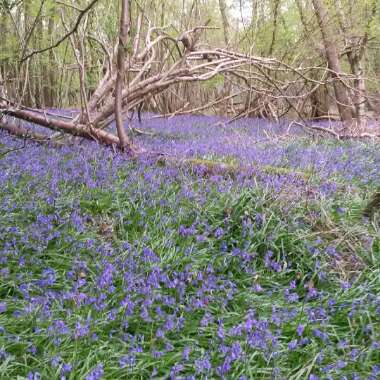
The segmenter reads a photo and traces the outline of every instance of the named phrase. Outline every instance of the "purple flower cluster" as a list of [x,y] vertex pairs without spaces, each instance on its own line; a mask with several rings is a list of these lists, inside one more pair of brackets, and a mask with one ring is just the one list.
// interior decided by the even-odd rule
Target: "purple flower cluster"
[[[297,214],[299,200],[305,195],[305,180],[288,172],[263,172],[258,168],[267,166],[317,172],[320,180],[310,192],[313,199],[323,200],[327,194],[333,202],[337,185],[333,177],[352,189],[350,181],[354,178],[359,187],[379,183],[380,151],[360,143],[343,145],[271,144],[267,141],[254,142],[266,136],[262,129],[275,133],[284,132],[285,124],[266,124],[260,120],[245,120],[221,127],[218,118],[176,117],[169,120],[144,121],[142,128],[153,130],[156,135],[137,137],[145,146],[182,157],[216,158],[223,161],[248,163],[258,166],[257,172],[233,177],[196,175],[194,171],[174,166],[158,166],[146,156],[136,163],[94,143],[56,149],[28,143],[25,148],[8,154],[0,160],[0,364],[4,362],[4,377],[100,379],[104,377],[123,378],[129,377],[185,379],[206,378],[252,378],[256,372],[275,379],[286,378],[302,363],[310,363],[318,356],[309,379],[338,378],[357,373],[357,378],[372,379],[379,374],[380,332],[378,269],[367,282],[341,281],[327,271],[329,263],[343,261],[342,248],[324,240],[304,241],[306,236],[315,236],[309,228],[320,216],[312,203],[309,216]],[[21,142],[0,131],[0,142],[8,147],[17,147]],[[112,223],[112,237],[102,230]]]

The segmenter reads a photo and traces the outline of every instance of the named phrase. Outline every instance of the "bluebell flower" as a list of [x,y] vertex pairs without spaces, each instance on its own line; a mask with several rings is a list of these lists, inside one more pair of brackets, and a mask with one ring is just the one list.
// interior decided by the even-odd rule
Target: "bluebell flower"
[[371,373],[374,376],[379,376],[380,374],[380,364],[376,364],[374,365],[373,365]]
[[296,332],[297,330],[297,335],[300,336],[302,336],[305,329],[305,325],[299,324],[297,327]]
[[61,373],[62,375],[66,375],[70,373],[71,373],[71,372],[73,368],[73,366],[69,363],[64,363],[61,368]]
[[62,358],[58,355],[57,355],[53,357],[50,362],[53,368],[55,368],[59,366],[62,360]]
[[128,354],[119,359],[119,366],[122,368],[128,367],[132,367],[136,365],[136,358],[135,354]]
[[7,310],[7,304],[4,302],[0,302],[0,313],[5,313]]
[[195,363],[195,369],[197,374],[206,374],[211,370],[212,366],[210,361],[208,357],[206,356],[204,356],[204,357],[200,359],[196,359],[194,365]]
[[27,379],[30,380],[41,380],[42,378],[40,373],[38,372],[29,372],[27,375]]
[[295,350],[297,348],[298,342],[297,340],[292,340],[288,345],[288,349],[291,351]]
[[215,235],[215,238],[219,239],[224,235],[224,231],[223,228],[219,227],[215,230],[214,237]]
[[183,350],[182,355],[183,360],[188,361],[190,357],[191,349],[189,346],[185,346]]
[[100,363],[85,377],[85,380],[99,380],[103,377],[104,373],[103,365],[104,364]]
[[84,323],[77,322],[75,327],[74,336],[76,339],[88,336],[90,332],[90,327],[88,322]]

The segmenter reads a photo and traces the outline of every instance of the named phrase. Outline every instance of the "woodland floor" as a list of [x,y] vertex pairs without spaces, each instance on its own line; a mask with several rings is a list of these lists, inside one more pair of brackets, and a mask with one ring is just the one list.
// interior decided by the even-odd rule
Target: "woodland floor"
[[[372,141],[343,141],[315,138],[285,122],[273,123],[251,118],[227,125],[214,117],[181,116],[170,119],[151,119],[132,125],[148,134],[135,134],[134,141],[147,149],[196,162],[196,166],[155,163],[148,157],[131,160],[93,142],[79,141],[76,145],[54,148],[20,140],[0,131],[0,379],[6,379],[203,379],[377,379],[380,375],[380,229],[378,215],[373,222],[363,218],[361,212],[370,196],[380,185],[380,143]],[[234,170],[233,175],[219,175],[210,169],[214,163],[251,167],[250,172]]]

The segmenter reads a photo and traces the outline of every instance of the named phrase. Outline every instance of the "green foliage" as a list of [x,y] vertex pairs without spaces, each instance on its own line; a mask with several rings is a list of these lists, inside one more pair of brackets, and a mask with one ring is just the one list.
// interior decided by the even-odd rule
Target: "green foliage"
[[209,80],[205,82],[202,83],[202,86],[207,89],[214,89],[224,85],[225,79],[224,81],[224,77],[222,74],[218,74]]
[[[232,362],[229,376],[266,379],[279,370],[284,378],[307,378],[310,373],[322,374],[326,367],[332,365],[332,377],[355,373],[368,377],[380,358],[375,346],[380,334],[376,296],[380,290],[380,241],[376,222],[370,224],[353,214],[363,206],[363,193],[370,188],[358,182],[357,188],[340,179],[346,185],[345,191],[337,191],[327,199],[309,199],[291,187],[278,193],[253,178],[245,182],[200,177],[191,170],[180,170],[125,161],[115,169],[117,157],[96,152],[92,159],[84,159],[81,154],[64,150],[56,166],[46,170],[57,157],[51,152],[34,157],[29,169],[19,169],[16,175],[1,183],[0,244],[2,263],[9,271],[1,271],[0,298],[8,307],[0,313],[0,345],[1,349],[0,378],[24,378],[30,372],[39,372],[43,379],[60,379],[64,362],[72,365],[70,378],[84,378],[98,363],[103,362],[105,380],[127,377],[133,379],[148,378],[156,367],[160,377],[167,378],[177,362],[184,362],[183,374],[194,374],[196,361],[207,355],[214,368],[223,363],[222,349],[239,342],[246,353],[243,359]],[[249,344],[242,335],[233,331],[245,325],[251,312],[254,317],[256,339],[270,331],[268,351],[276,357],[268,357],[267,351]],[[168,315],[178,313],[184,325],[178,330],[167,332],[163,341],[155,335],[165,322],[155,310]],[[134,290],[140,284],[144,295],[149,281],[153,281],[159,267],[163,274],[155,291],[159,298],[142,296]],[[216,162],[237,165],[233,157],[206,157],[193,160],[196,164],[211,165]],[[112,290],[98,284],[107,280],[104,270],[111,263],[119,269],[112,274]],[[73,332],[90,321],[90,334],[74,338]],[[139,302],[131,315],[122,304],[127,297]],[[55,335],[54,325],[63,320],[70,334]],[[268,166],[268,176],[288,175],[287,170]],[[142,260],[147,246],[153,251],[159,261]],[[133,365],[121,366],[120,362],[131,352],[135,353]],[[208,303],[194,310],[190,306],[205,295]],[[146,302],[151,308],[151,321],[145,319],[142,306]],[[181,359],[186,346],[192,347],[188,361]],[[328,142],[320,149],[336,149],[338,142]],[[176,283],[168,281],[183,272],[185,277]],[[54,281],[45,285],[50,272],[54,270]],[[320,179],[314,173],[309,182],[316,185]],[[289,152],[298,148],[293,141],[287,148]],[[212,321],[204,324],[205,315],[212,315]],[[155,350],[163,353],[159,360],[154,355]],[[297,299],[289,300],[289,292],[297,295]],[[218,286],[209,289],[214,278]],[[311,296],[311,290],[317,290],[318,297]],[[338,181],[338,174],[328,179]],[[300,324],[304,330],[299,337]],[[15,151],[12,162],[18,159]]]
[[[288,63],[306,66],[323,63],[320,48],[323,45],[312,8],[299,1],[307,28],[303,25],[296,1],[281,1],[278,11],[276,24],[274,18],[274,3],[264,0],[258,6],[257,23],[250,23],[250,2],[232,2],[227,10],[230,27],[230,49],[258,55],[267,55],[275,33],[275,42],[272,55]],[[78,14],[77,10],[49,0],[43,2],[36,0],[25,2],[3,0],[0,9],[0,27],[3,38],[0,42],[0,64],[5,78],[17,78],[20,74],[20,52],[28,33],[33,27],[33,36],[29,39],[26,52],[48,46],[61,38],[66,31],[61,22],[60,14],[63,9],[68,27],[73,26]],[[144,10],[152,25],[160,26],[163,21],[166,27],[165,32],[175,39],[183,31],[199,24],[199,14],[202,22],[210,18],[212,26],[221,28],[203,33],[200,43],[215,46],[224,47],[225,43],[218,1],[198,2],[172,0],[163,4],[157,0],[149,2]],[[378,10],[370,23],[371,11],[375,0],[364,0],[354,3],[347,0],[341,0],[340,15],[335,1],[328,2],[330,15],[336,34],[336,44],[342,52],[345,45],[345,38],[362,37],[368,30],[369,44],[366,53],[366,77],[375,78],[379,76],[377,43],[380,35],[380,14]],[[28,65],[30,102],[43,96],[39,93],[40,83],[46,83],[50,80],[54,83],[45,85],[50,88],[54,87],[54,94],[61,92],[59,97],[65,106],[76,106],[80,103],[79,88],[79,81],[71,82],[72,67],[76,62],[70,46],[65,43],[54,49],[54,54],[48,53],[33,58]],[[117,2],[104,3],[98,2],[93,11],[89,12],[85,31],[83,21],[79,29],[80,33],[95,34],[110,48],[115,44],[119,30],[118,19],[119,11]],[[85,53],[86,65],[92,72],[87,74],[86,83],[89,90],[95,88],[100,75],[105,58],[103,50],[99,46],[95,49],[86,39]],[[131,12],[132,18],[130,38],[127,48],[127,54],[131,52],[133,38],[137,28],[136,21],[140,5],[131,1]],[[205,91],[224,84],[224,79],[220,75],[200,85]],[[340,31],[342,14],[348,24],[349,36],[344,36]],[[372,92],[379,90],[379,83],[368,79],[367,88]],[[341,65],[345,72],[349,73],[351,69],[344,54],[341,59]],[[144,23],[142,30],[142,36],[147,32],[148,24]],[[83,7],[87,2],[80,1],[78,7]],[[54,107],[59,105],[55,94]],[[22,87],[23,77],[17,87]],[[177,57],[177,52],[173,50],[173,57]],[[9,86],[15,86],[13,79]],[[10,93],[16,91],[13,87]]]

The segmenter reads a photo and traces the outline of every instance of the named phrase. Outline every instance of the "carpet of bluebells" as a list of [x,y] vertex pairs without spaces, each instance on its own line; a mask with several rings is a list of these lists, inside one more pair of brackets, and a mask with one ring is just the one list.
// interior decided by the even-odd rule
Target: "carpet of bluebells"
[[261,120],[245,120],[225,125],[211,117],[180,117],[148,120],[139,127],[149,134],[135,136],[135,141],[148,149],[167,153],[177,157],[249,165],[252,171],[226,175],[211,172],[207,168],[155,163],[148,157],[133,160],[91,142],[56,148],[21,141],[0,131],[0,379],[7,379],[270,379],[327,379],[372,380],[380,378],[380,230],[378,219],[371,221],[362,217],[360,212],[373,191],[380,186],[380,145],[372,141],[341,142],[311,138],[297,130],[292,137],[275,138],[288,130],[288,123],[270,124]]

